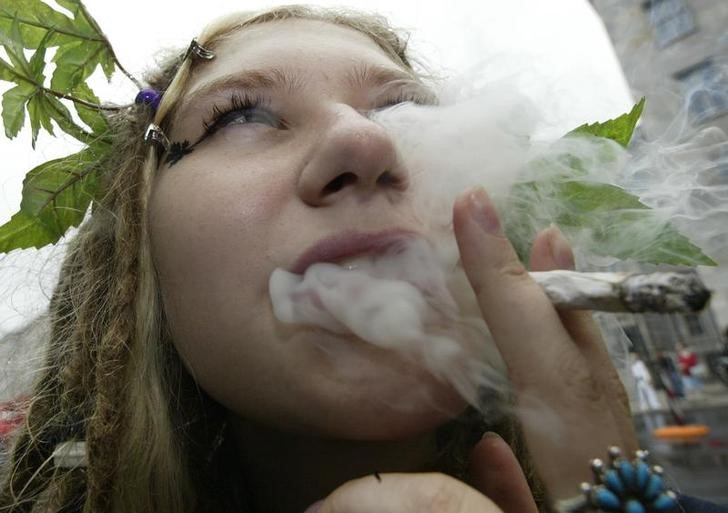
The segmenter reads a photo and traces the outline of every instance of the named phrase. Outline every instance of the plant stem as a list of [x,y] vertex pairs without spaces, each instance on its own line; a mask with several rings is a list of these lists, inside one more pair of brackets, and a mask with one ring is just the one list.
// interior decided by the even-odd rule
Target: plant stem
[[139,81],[124,68],[116,55],[112,46],[94,18],[90,14],[87,10],[83,2],[79,2],[79,6],[83,14],[101,36],[104,44],[106,46],[119,70],[133,82],[137,88],[142,89],[143,87],[140,81]]
[[[114,111],[119,111],[129,107],[130,105],[115,106],[101,105],[89,102],[79,98],[44,87],[38,87],[42,90],[47,93],[57,97],[57,98],[69,100],[75,103],[95,110]],[[33,83],[37,86],[39,84]]]

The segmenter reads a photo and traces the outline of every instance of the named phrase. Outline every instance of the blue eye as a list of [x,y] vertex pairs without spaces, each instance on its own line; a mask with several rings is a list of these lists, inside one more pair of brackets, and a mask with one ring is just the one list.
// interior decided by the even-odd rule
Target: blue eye
[[214,106],[208,121],[203,122],[205,133],[204,137],[211,135],[223,127],[231,125],[256,124],[260,124],[270,126],[274,128],[285,129],[285,124],[284,120],[274,113],[271,109],[266,106],[268,102],[261,97],[235,94],[231,98],[230,103],[224,107]]

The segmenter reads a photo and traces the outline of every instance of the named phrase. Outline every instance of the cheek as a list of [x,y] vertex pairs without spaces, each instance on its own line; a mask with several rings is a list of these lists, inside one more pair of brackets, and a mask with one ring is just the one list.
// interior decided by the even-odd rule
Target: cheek
[[207,350],[231,354],[242,350],[236,342],[242,337],[249,338],[254,335],[255,317],[268,310],[267,297],[267,282],[271,266],[269,255],[271,226],[285,199],[280,187],[272,187],[269,181],[264,189],[250,176],[224,168],[203,173],[182,166],[183,161],[158,178],[150,203],[150,230],[153,257],[158,274],[166,312],[175,342],[187,358],[197,366],[209,361]]
[[224,262],[236,268],[244,261],[253,275],[268,253],[271,230],[278,214],[289,200],[291,172],[286,172],[289,163],[266,158],[251,159],[242,167],[238,155],[228,155],[220,150],[220,156],[212,162],[193,152],[176,166],[165,170],[156,183],[150,203],[150,225],[155,261],[161,274],[194,279],[197,272],[207,272],[207,279],[213,279],[227,269],[220,267]]

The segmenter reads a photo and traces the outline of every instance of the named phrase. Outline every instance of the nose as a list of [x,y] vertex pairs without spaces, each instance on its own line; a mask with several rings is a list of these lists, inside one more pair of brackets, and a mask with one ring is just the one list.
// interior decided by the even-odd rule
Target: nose
[[349,195],[357,195],[364,199],[380,193],[391,194],[406,189],[408,174],[398,162],[396,148],[389,134],[379,125],[349,106],[342,106],[333,116],[334,120],[323,131],[314,146],[311,157],[305,165],[298,180],[298,192],[303,201],[312,206],[323,206],[334,203]]

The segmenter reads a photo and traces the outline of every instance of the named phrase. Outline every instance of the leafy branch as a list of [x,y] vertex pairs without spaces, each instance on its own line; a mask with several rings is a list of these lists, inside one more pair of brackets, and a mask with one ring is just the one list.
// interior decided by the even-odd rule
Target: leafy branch
[[[109,80],[117,68],[137,85],[142,86],[120,63],[110,43],[80,0],[56,0],[65,11],[57,10],[40,0],[3,0],[0,6],[0,43],[7,56],[7,60],[0,58],[0,80],[11,82],[13,86],[2,95],[2,120],[7,138],[15,138],[27,121],[31,128],[31,143],[34,147],[41,129],[54,136],[55,126],[87,146],[84,150],[64,158],[49,161],[31,170],[24,180],[20,210],[0,230],[0,253],[18,248],[38,247],[55,242],[71,227],[79,224],[97,193],[98,163],[110,149],[109,126],[105,113],[121,110],[127,107],[102,104],[86,82],[99,66]],[[51,61],[46,58],[47,51],[54,48],[56,52]],[[51,75],[47,69],[51,62],[56,65]],[[67,106],[63,101],[70,101],[75,114]],[[33,52],[30,58],[26,57],[28,49]]]

